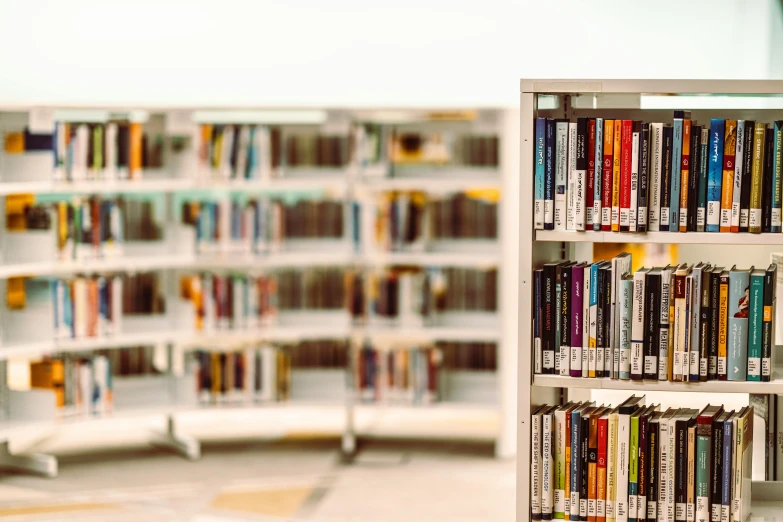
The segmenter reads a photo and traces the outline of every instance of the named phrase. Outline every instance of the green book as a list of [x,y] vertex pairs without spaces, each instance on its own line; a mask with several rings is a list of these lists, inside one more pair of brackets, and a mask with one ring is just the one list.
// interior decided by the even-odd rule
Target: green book
[[639,493],[638,486],[639,483],[638,478],[639,434],[639,423],[640,415],[643,410],[639,410],[631,416],[630,421],[629,467],[628,502],[628,522],[631,522],[637,519],[638,503],[638,497]]
[[747,381],[761,381],[762,337],[764,309],[764,286],[765,270],[753,270],[750,276],[749,301],[748,350],[748,358]]
[[103,168],[103,125],[95,125],[93,132],[93,169],[99,170]]
[[766,126],[763,124],[756,124],[754,131],[752,158],[751,183],[749,227],[750,233],[761,233],[762,227],[762,214],[761,210],[763,166],[764,160],[764,147],[766,136]]
[[706,405],[697,418],[696,429],[695,454],[695,495],[696,499],[695,522],[711,522],[710,504],[712,492],[712,486],[711,479],[713,458],[712,457],[712,435],[713,423],[723,411],[723,407]]

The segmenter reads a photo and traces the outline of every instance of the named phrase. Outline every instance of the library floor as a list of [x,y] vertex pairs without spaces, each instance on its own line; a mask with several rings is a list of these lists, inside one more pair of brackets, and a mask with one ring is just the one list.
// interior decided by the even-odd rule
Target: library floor
[[515,462],[494,460],[490,445],[422,442],[366,442],[353,463],[341,462],[337,438],[312,441],[238,442],[204,445],[202,460],[192,462],[144,447],[120,451],[60,456],[60,476],[54,480],[19,475],[0,478],[0,516],[10,521],[76,520],[83,521],[173,521],[206,522],[258,521],[379,522],[404,520],[409,522],[454,521],[513,522],[514,514]]

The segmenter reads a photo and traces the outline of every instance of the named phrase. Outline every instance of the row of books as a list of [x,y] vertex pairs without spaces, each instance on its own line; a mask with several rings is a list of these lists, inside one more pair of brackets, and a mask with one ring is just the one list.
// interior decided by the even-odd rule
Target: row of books
[[391,402],[403,402],[417,404],[428,404],[438,400],[438,374],[441,356],[440,351],[433,347],[395,349],[387,351],[376,349],[368,342],[358,351],[354,372],[354,378],[359,400],[366,402],[386,401]]
[[157,315],[164,314],[166,310],[165,304],[165,300],[162,289],[162,282],[160,273],[156,272],[138,272],[122,274],[123,303],[122,308],[124,314],[129,315]]
[[205,403],[243,401],[250,399],[256,401],[282,401],[290,398],[291,372],[291,356],[286,351],[270,345],[261,345],[240,351],[218,352],[198,351],[194,353],[197,375],[197,393],[200,401]]
[[783,119],[769,124],[750,120],[712,119],[709,124],[702,126],[691,120],[689,111],[675,111],[672,125],[639,121],[602,118],[577,118],[576,122],[561,119],[537,118],[535,122],[534,176],[535,204],[535,228],[547,230],[593,230],[631,232],[661,231],[684,232],[781,232],[781,152],[783,148]]
[[496,343],[484,342],[446,341],[440,341],[435,344],[441,355],[441,365],[444,369],[460,371],[493,371],[497,370],[497,364],[498,360],[497,347]]
[[770,381],[772,370],[773,319],[776,302],[776,264],[764,269],[727,269],[703,263],[640,269],[630,274],[630,256],[623,254],[612,260],[589,263],[564,262],[547,264],[534,272],[534,334],[535,342],[534,365],[535,373],[559,374],[563,376],[697,382],[711,380]]
[[207,273],[192,275],[185,275],[180,278],[180,295],[193,303],[196,314],[196,330],[210,332],[218,330],[255,328],[273,324],[277,314],[277,281],[275,277],[244,275],[231,275]]
[[279,310],[334,310],[343,309],[346,303],[345,278],[345,270],[341,268],[309,268],[304,270],[288,269],[281,270],[276,273],[278,304]]
[[563,519],[587,521],[711,522],[744,522],[750,515],[754,408],[748,405],[737,411],[725,411],[723,407],[709,405],[702,409],[672,408],[662,411],[658,405],[644,406],[644,397],[632,396],[617,407],[595,406],[593,402],[569,403],[559,406],[541,406],[533,411],[531,421],[531,515],[533,520]]
[[400,129],[395,127],[391,129],[389,138],[388,153],[391,165],[469,166],[476,167],[496,167],[499,163],[499,138],[492,134],[478,134],[460,133],[449,131],[418,131],[407,129]]
[[103,414],[110,411],[113,402],[112,393],[112,369],[108,358],[104,355],[94,355],[85,357],[69,357],[48,359],[30,363],[30,387],[34,389],[46,389],[54,391],[57,406],[75,413],[86,414]]
[[88,337],[101,337],[119,334],[122,330],[123,279],[119,276],[96,276],[94,277],[77,277],[69,279],[55,279],[51,281],[51,290],[55,339],[76,339]]

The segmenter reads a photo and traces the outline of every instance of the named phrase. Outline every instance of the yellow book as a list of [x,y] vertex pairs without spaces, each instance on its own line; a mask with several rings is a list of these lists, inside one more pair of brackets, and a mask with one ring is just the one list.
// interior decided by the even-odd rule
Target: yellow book
[[[606,119],[604,123],[603,163],[600,168],[602,179],[602,186],[601,195],[602,199],[601,230],[611,230],[612,201],[611,198],[613,186],[611,187],[603,185],[603,173],[607,171],[610,175],[613,171],[613,146],[615,137],[614,134],[614,120]],[[611,176],[609,179],[614,180]],[[608,193],[608,197],[604,195]]]
[[130,123],[129,128],[130,139],[129,156],[129,178],[135,178],[140,176],[142,167],[142,127],[141,123]]
[[8,154],[20,154],[24,153],[25,145],[24,134],[21,132],[9,132],[5,134],[5,152]]
[[766,125],[759,123],[754,128],[753,150],[752,155],[751,184],[750,206],[749,213],[749,232],[754,233],[761,233],[762,227],[762,184],[765,141]]
[[737,127],[737,120],[726,120],[725,127],[724,152],[723,159],[723,170],[721,200],[720,227],[720,232],[731,232],[731,213],[733,201],[734,176],[735,172],[736,137]]
[[46,361],[35,362],[30,364],[30,387],[36,389],[49,389],[54,391],[56,399],[56,403],[58,407],[64,406],[64,382],[65,378],[63,362],[59,360],[44,360]]
[[617,452],[618,430],[618,408],[614,408],[609,414],[607,439],[607,456],[606,499],[606,509],[605,513],[607,522],[615,522],[617,515],[615,511],[616,499],[617,493],[616,489],[617,477]]
[[621,167],[622,127],[622,120],[615,120],[614,125],[613,167],[612,192],[611,231],[619,231],[620,195]]
[[221,393],[222,383],[222,371],[221,367],[220,354],[215,352],[210,354],[211,358],[212,391],[214,395],[218,395]]
[[727,334],[728,312],[729,276],[729,270],[725,270],[720,274],[718,312],[718,359],[717,368],[719,380],[726,380],[727,376]]
[[[687,119],[683,121],[682,155],[681,160],[680,208],[679,211],[679,232],[687,232],[689,187],[689,181],[691,157],[691,137],[692,121]],[[695,194],[690,197],[697,197]]]

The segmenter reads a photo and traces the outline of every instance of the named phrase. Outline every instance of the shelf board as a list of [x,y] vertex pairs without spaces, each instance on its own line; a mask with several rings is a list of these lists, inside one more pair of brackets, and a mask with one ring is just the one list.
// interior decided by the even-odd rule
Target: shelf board
[[377,266],[392,265],[435,266],[466,267],[487,266],[497,266],[501,262],[500,254],[495,252],[386,252],[384,253],[369,254],[363,257],[368,264]]
[[672,232],[624,233],[586,231],[588,232],[566,231],[537,230],[535,234],[535,240],[545,242],[578,242],[601,243],[646,243],[669,244],[699,244],[752,245],[783,245],[783,234],[779,233],[752,234],[748,233],[717,233],[695,232],[680,233]]
[[154,256],[120,256],[112,258],[98,259],[90,259],[78,261],[61,261],[7,264],[0,264],[0,279],[25,276],[62,275],[78,273],[92,273],[122,271],[146,271],[188,267],[196,264],[197,260],[194,256],[180,255],[156,255]]
[[776,379],[769,382],[741,381],[711,381],[695,383],[687,382],[655,381],[637,381],[601,378],[577,378],[554,375],[534,375],[532,386],[554,388],[603,389],[646,392],[651,391],[674,392],[719,393],[768,394],[778,394],[783,393],[783,369],[775,372]]
[[357,185],[373,191],[392,191],[396,190],[407,191],[423,191],[429,193],[440,193],[459,192],[476,189],[501,189],[501,180],[496,176],[487,177],[485,173],[483,176],[427,177],[410,176],[393,178],[365,178],[358,182]]
[[363,335],[374,338],[386,338],[431,341],[439,340],[446,341],[498,342],[501,336],[500,328],[482,327],[428,327],[382,326],[370,325],[372,326],[356,327],[354,331]]

